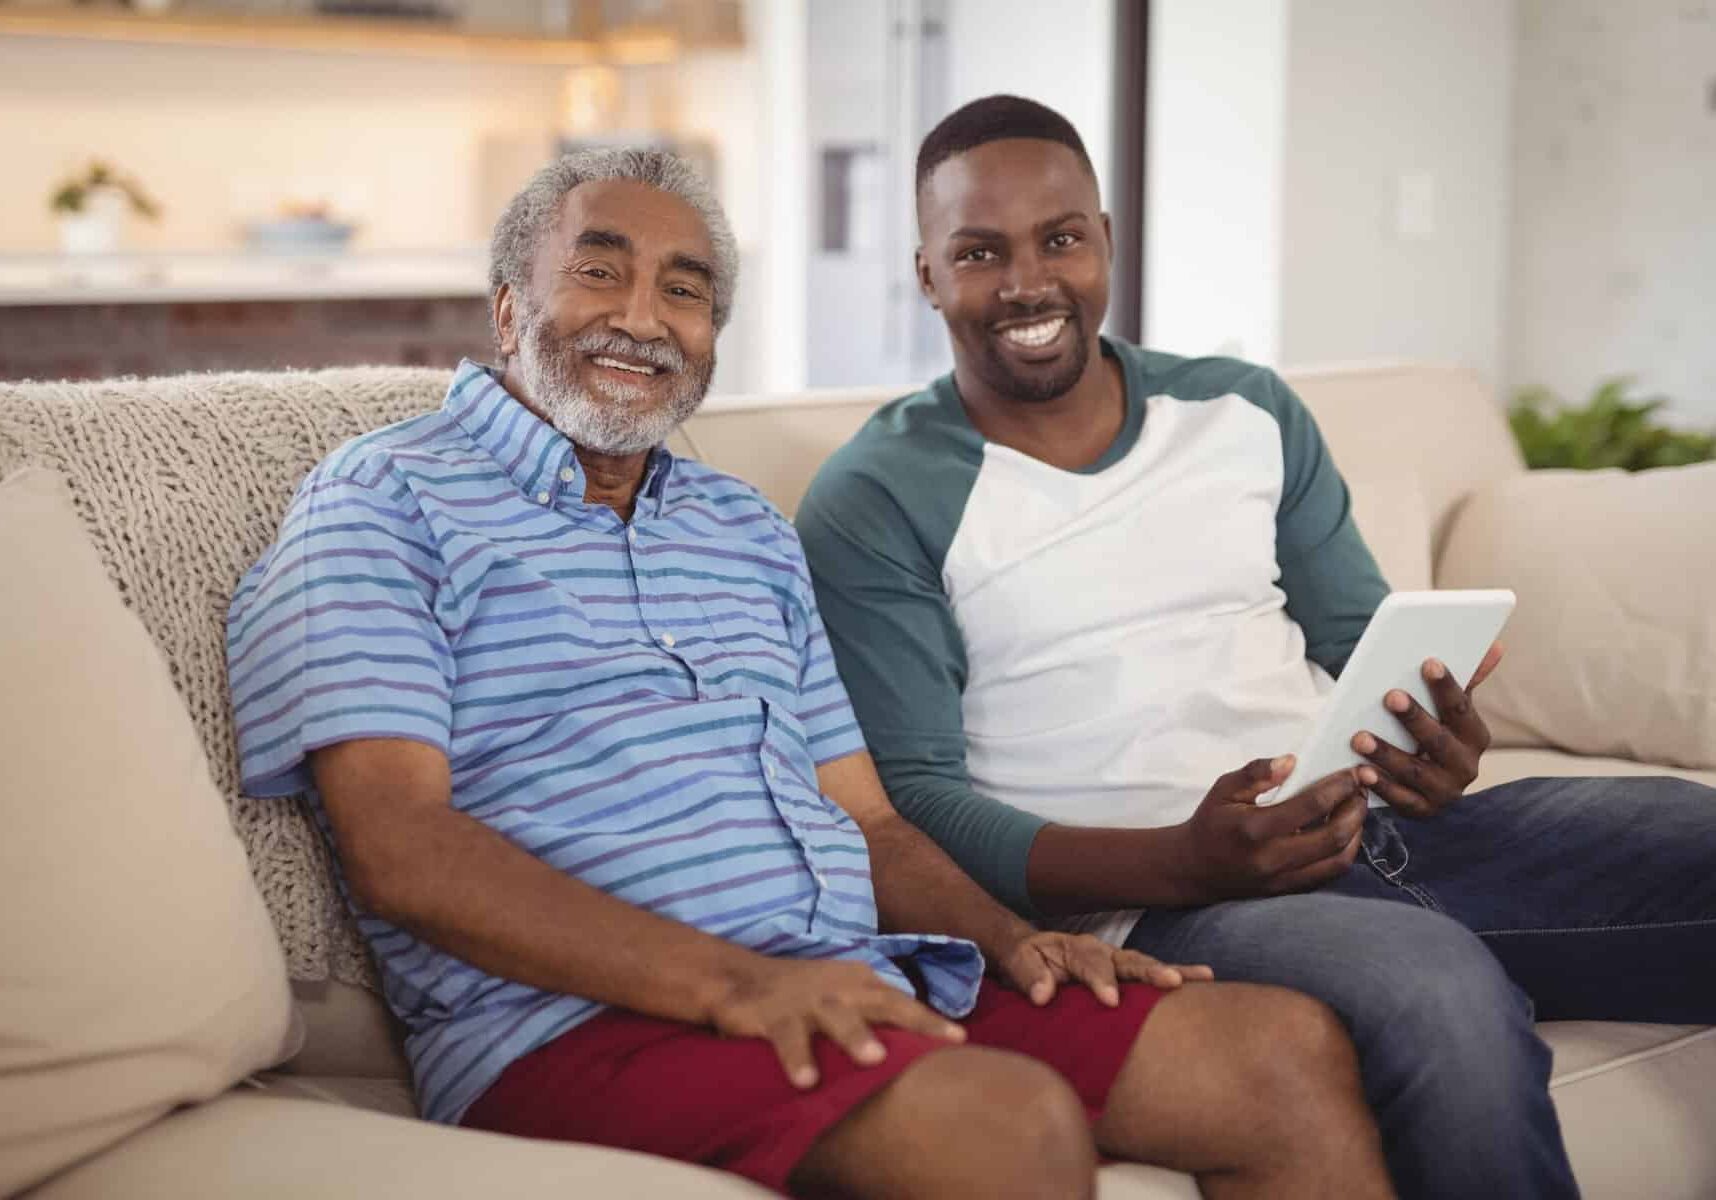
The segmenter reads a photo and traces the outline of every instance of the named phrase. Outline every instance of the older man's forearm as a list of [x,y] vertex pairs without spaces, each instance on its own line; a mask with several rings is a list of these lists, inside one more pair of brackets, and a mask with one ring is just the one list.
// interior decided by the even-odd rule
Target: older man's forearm
[[547,991],[572,994],[661,1018],[707,1025],[716,1006],[768,962],[761,955],[671,919],[650,913],[554,869],[474,819],[448,808],[401,815],[389,829],[387,859],[400,865],[370,871],[366,886],[357,886],[360,900],[380,917],[492,974]]
[[863,830],[871,853],[873,882],[881,930],[931,932],[962,937],[975,943],[991,963],[998,961],[1023,938],[1035,933],[1035,928],[994,899],[985,889],[967,875],[932,839],[898,814],[868,824]]

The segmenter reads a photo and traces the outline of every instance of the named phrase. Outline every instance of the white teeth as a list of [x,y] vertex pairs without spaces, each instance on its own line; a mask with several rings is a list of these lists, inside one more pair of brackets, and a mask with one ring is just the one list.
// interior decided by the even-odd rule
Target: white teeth
[[1056,317],[1036,324],[1014,327],[1005,331],[1003,336],[1014,344],[1030,348],[1038,347],[1048,344],[1059,334],[1066,321],[1066,317]]
[[645,375],[652,375],[656,373],[656,368],[646,365],[636,365],[622,362],[618,360],[603,356],[596,356],[591,360],[597,365]]

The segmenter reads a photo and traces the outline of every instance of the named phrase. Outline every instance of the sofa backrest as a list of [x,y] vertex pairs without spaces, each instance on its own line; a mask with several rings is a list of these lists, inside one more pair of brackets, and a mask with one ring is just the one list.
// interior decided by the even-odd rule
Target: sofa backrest
[[1433,554],[1438,561],[1453,517],[1462,501],[1479,486],[1526,470],[1503,412],[1475,372],[1463,368],[1419,365],[1362,366],[1290,369],[1282,373],[1315,416],[1338,466],[1349,480],[1413,479],[1422,496],[1429,521]]

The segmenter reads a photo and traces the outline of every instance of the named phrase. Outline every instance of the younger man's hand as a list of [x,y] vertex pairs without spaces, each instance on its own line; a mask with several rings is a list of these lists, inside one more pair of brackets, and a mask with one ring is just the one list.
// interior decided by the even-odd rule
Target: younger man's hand
[[1020,940],[1007,955],[993,966],[996,976],[1040,1006],[1048,1004],[1061,984],[1081,984],[1089,988],[1102,1004],[1112,1007],[1120,1004],[1119,983],[1127,981],[1144,982],[1163,989],[1173,989],[1188,981],[1207,981],[1214,977],[1209,965],[1170,965],[1137,951],[1117,948],[1092,935],[1038,930]]
[[1356,768],[1331,774],[1280,803],[1258,808],[1256,799],[1282,784],[1293,769],[1293,756],[1256,760],[1219,778],[1189,820],[1174,830],[1180,842],[1184,904],[1199,905],[1226,899],[1273,895],[1309,890],[1344,874],[1357,854],[1367,806]]
[[1415,820],[1432,817],[1460,799],[1477,777],[1481,758],[1492,738],[1470,695],[1495,669],[1504,653],[1499,642],[1491,647],[1466,688],[1461,689],[1442,663],[1432,658],[1423,664],[1422,671],[1437,707],[1439,720],[1430,716],[1408,693],[1396,689],[1384,697],[1385,706],[1395,713],[1419,746],[1416,755],[1399,748],[1366,731],[1353,736],[1352,747],[1375,766],[1360,769],[1362,780],[1398,813]]

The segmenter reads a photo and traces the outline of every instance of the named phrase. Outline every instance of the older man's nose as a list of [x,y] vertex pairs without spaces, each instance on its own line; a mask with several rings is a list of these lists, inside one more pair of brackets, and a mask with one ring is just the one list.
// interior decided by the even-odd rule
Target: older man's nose
[[626,303],[610,317],[610,324],[613,328],[630,336],[638,342],[648,342],[663,339],[667,334],[666,326],[661,320],[656,306],[657,296],[654,287],[639,286],[633,288],[626,298]]

